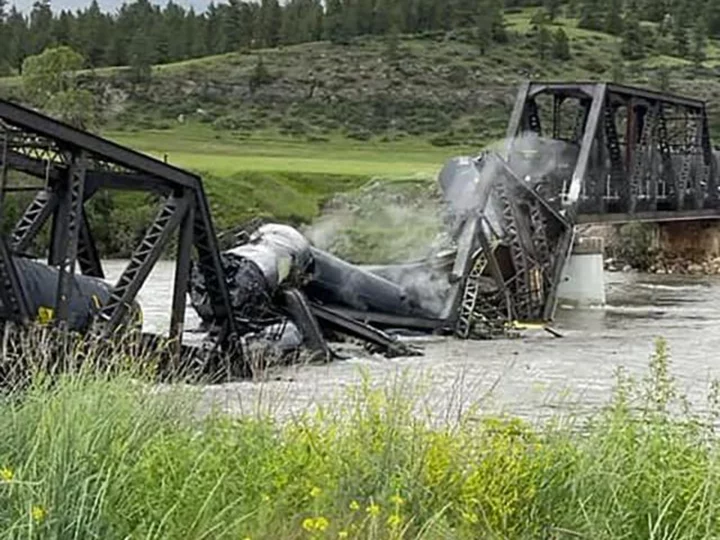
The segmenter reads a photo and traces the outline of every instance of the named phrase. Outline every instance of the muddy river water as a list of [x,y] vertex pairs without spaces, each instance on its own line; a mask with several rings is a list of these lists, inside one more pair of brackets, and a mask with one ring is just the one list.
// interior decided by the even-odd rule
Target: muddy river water
[[[426,405],[438,415],[453,415],[473,404],[494,412],[501,410],[531,418],[544,417],[559,410],[582,412],[607,401],[614,382],[614,373],[619,366],[636,375],[644,375],[656,337],[665,338],[671,350],[673,375],[691,400],[703,404],[711,379],[720,377],[720,278],[606,273],[608,305],[603,309],[584,310],[560,309],[554,326],[564,337],[556,338],[545,332],[534,330],[521,339],[476,342],[429,338],[418,342],[425,356],[390,360],[362,354],[326,365],[304,365],[279,369],[267,381],[230,383],[206,388],[205,399],[232,412],[254,412],[258,407],[287,415],[317,403],[327,403],[343,394],[343,389],[367,377],[372,384],[422,384]],[[156,267],[140,294],[147,331],[167,332],[174,274],[173,262],[163,262]],[[105,268],[109,278],[114,280],[125,265],[120,261],[106,261]],[[190,306],[186,318],[186,327],[197,326],[198,319]]]

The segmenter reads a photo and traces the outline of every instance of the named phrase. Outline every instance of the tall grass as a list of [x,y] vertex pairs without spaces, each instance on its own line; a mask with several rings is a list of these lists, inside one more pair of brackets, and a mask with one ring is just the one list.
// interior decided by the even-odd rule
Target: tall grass
[[634,381],[620,373],[612,399],[588,421],[559,417],[543,425],[530,425],[518,419],[482,417],[475,413],[441,426],[431,424],[421,412],[421,395],[415,386],[400,382],[376,389],[367,381],[349,391],[343,400],[281,423],[262,415],[231,417],[220,412],[198,415],[199,387],[151,385],[143,381],[142,371],[128,369],[120,374],[79,368],[50,379],[38,369],[30,385],[5,394],[0,403],[0,530],[5,537],[81,538],[474,538],[707,538],[720,535],[720,464],[712,414],[694,413],[681,397],[670,375],[670,361],[663,342],[658,342],[644,380]]

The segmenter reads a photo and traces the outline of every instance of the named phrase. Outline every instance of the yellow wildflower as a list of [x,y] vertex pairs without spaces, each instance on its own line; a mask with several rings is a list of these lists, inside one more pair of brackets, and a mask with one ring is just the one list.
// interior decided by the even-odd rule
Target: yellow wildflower
[[262,501],[265,502],[269,502],[270,500],[270,496],[266,494],[263,494],[262,497]]
[[310,492],[310,496],[313,498],[317,498],[321,493],[322,492],[320,488],[318,487],[313,487]]
[[46,509],[39,505],[34,505],[31,510],[31,516],[36,522],[40,522],[44,520],[47,514]]
[[391,503],[397,506],[404,504],[404,500],[400,496],[396,494],[391,497],[390,500]]
[[377,517],[380,513],[380,508],[377,504],[373,503],[371,503],[367,508],[366,510],[368,514],[372,517]]
[[397,514],[393,514],[388,518],[387,523],[389,527],[394,528],[398,527],[402,522],[402,521],[401,517]]
[[303,529],[309,532],[316,531],[324,531],[329,527],[329,522],[324,516],[319,516],[314,518],[307,518],[303,520],[302,525]]
[[347,531],[343,530],[342,530],[338,532],[338,538],[341,539],[347,539],[348,537],[349,536]]
[[350,510],[355,511],[359,510],[360,506],[358,502],[354,500],[353,499],[349,505]]
[[329,521],[324,517],[320,516],[315,519],[315,528],[320,531],[325,531],[329,525]]
[[13,470],[7,467],[3,467],[5,468],[0,469],[0,480],[1,480],[5,482],[10,482],[14,479],[14,474]]

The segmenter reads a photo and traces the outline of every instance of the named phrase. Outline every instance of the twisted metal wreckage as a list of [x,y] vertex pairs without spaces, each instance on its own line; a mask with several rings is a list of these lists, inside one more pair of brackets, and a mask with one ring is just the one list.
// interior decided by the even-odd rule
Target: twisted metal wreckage
[[[520,88],[504,145],[497,151],[448,161],[438,176],[448,215],[447,226],[452,248],[420,261],[384,266],[355,266],[313,246],[298,230],[283,224],[253,222],[233,232],[227,250],[221,251],[200,177],[0,99],[0,205],[15,191],[35,191],[35,198],[9,235],[0,237],[0,321],[26,327],[39,320],[60,328],[107,338],[138,315],[137,294],[161,255],[176,237],[176,267],[169,335],[171,354],[209,369],[219,358],[228,359],[243,373],[247,368],[247,351],[255,344],[272,345],[285,354],[307,349],[328,360],[334,355],[327,343],[343,336],[355,337],[388,356],[421,354],[419,350],[396,336],[403,333],[435,333],[480,340],[506,334],[516,321],[548,321],[553,318],[559,282],[574,241],[575,224],[586,222],[718,218],[717,167],[710,145],[704,102],[616,85],[591,83],[526,83]],[[149,192],[159,201],[160,210],[115,285],[106,282],[84,205],[101,189]],[[182,343],[187,296],[203,322],[205,339],[199,346]],[[47,221],[51,221],[48,263],[27,255]]]
[[[551,316],[556,289],[553,274],[562,268],[564,254],[559,244],[572,228],[528,183],[519,180],[502,157],[493,153],[474,158],[456,158],[447,163],[438,177],[450,217],[448,227],[454,248],[420,261],[405,264],[356,266],[315,247],[299,231],[286,225],[253,223],[237,232],[235,244],[221,254],[233,310],[245,336],[275,343],[284,350],[295,350],[302,346],[322,355],[330,356],[325,337],[337,332],[359,338],[389,355],[418,354],[417,350],[391,336],[418,332],[451,334],[461,338],[486,339],[508,333],[514,320],[541,321]],[[190,301],[208,326],[213,320],[201,272],[192,272]]]

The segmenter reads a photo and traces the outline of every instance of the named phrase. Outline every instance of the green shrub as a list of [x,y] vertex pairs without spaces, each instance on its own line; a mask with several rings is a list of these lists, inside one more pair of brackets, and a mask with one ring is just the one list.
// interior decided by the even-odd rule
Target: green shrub
[[348,138],[360,141],[369,141],[373,136],[372,132],[366,129],[360,128],[354,128],[356,129],[351,129],[346,132],[346,135]]
[[608,252],[611,257],[615,258],[632,267],[641,270],[648,270],[656,261],[658,254],[658,250],[654,243],[654,237],[655,225],[646,223],[635,222],[620,226],[617,230],[617,240],[612,243],[609,247]]
[[456,136],[452,131],[435,136],[428,140],[434,146],[441,147],[445,147],[452,146],[458,144]]

